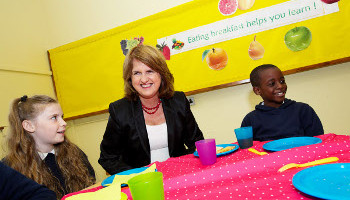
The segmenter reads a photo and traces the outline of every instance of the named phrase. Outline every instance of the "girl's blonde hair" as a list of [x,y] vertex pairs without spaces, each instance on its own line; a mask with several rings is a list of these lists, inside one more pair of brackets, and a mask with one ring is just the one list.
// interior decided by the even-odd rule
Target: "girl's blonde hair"
[[[33,120],[44,110],[47,105],[59,103],[54,99],[44,95],[37,95],[29,98],[25,97],[15,99],[12,103],[9,116],[9,134],[7,142],[8,142],[8,154],[4,160],[6,164],[40,184],[44,185],[55,192],[58,199],[62,199],[64,189],[62,188],[58,179],[53,176],[48,168],[42,160],[37,152],[34,139],[30,133],[29,133],[23,128],[22,123],[25,120]],[[66,189],[68,193],[79,191],[91,185],[95,182],[95,178],[91,176],[86,165],[85,155],[83,153],[77,146],[65,138],[64,142],[54,145],[58,167],[59,167],[65,180]]]

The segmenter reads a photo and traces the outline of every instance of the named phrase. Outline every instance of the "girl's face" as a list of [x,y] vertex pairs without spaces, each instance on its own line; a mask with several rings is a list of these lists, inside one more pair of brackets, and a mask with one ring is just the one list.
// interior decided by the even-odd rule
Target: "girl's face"
[[149,67],[143,63],[135,59],[133,61],[133,66],[131,79],[132,81],[132,85],[138,93],[141,99],[142,98],[147,99],[154,98],[154,97],[158,98],[159,90],[161,83],[161,78],[160,74]]
[[64,141],[64,135],[67,123],[63,119],[63,111],[58,103],[51,103],[53,104],[44,105],[43,111],[33,120],[30,120],[33,128],[33,132],[32,130],[31,133],[35,141],[37,150],[44,153],[50,152],[54,148],[54,144],[60,143]]

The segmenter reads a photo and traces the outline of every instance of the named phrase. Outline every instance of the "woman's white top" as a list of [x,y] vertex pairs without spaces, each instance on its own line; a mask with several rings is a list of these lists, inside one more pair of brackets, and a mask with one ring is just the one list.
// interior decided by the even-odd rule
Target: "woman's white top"
[[170,157],[169,153],[168,144],[168,138],[167,127],[166,123],[162,123],[164,124],[156,125],[146,125],[150,147],[151,153],[151,163],[152,163],[156,161],[162,162],[166,160]]

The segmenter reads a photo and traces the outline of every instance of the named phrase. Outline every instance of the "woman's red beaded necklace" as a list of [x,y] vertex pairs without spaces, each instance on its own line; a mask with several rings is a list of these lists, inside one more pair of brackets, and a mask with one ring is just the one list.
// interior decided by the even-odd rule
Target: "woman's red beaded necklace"
[[[146,107],[144,104],[140,103],[142,104],[142,108],[146,113],[151,115],[152,114],[156,113],[160,106],[161,102],[160,98],[156,106],[154,107]],[[153,111],[150,110],[155,110]]]

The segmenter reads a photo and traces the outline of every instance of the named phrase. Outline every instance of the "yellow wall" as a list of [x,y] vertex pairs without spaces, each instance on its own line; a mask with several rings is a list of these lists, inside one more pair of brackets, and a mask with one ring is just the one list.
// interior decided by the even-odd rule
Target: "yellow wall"
[[[342,64],[286,76],[286,81],[288,85],[288,89],[286,97],[298,101],[307,103],[313,107],[323,123],[325,133],[347,134],[350,135],[349,129],[347,125],[350,108],[346,101],[350,96],[347,92],[343,92],[344,86],[350,84],[350,62]],[[194,95],[196,104],[192,106],[192,110],[201,128],[207,137],[215,137],[221,143],[229,141],[236,141],[234,134],[233,129],[239,127],[244,116],[256,106],[261,100],[260,96],[255,95],[252,90],[250,84],[246,84],[239,86],[233,87],[200,94]]]
[[[52,96],[55,95],[53,87],[50,68],[48,64],[47,54],[48,44],[47,23],[46,18],[43,12],[43,6],[40,0],[27,1],[23,0],[0,0],[0,25],[1,29],[0,34],[0,119],[0,126],[8,126],[7,118],[10,104],[13,99],[24,95],[45,94]],[[0,143],[2,147],[0,151],[0,158],[4,157],[4,142],[5,134],[0,134]],[[7,132],[5,127],[4,133]]]
[[[0,90],[1,94],[0,103],[0,126],[7,125],[8,106],[11,100],[24,94],[47,94],[54,97],[54,93],[47,59],[46,50],[56,47],[123,24],[188,1],[154,0],[139,0],[122,2],[113,0],[96,1],[92,0],[79,1],[63,0],[42,1],[36,0],[31,1],[19,0],[1,0],[0,5],[0,17],[7,20],[0,33]],[[338,134],[350,134],[347,123],[349,119],[347,115],[350,111],[350,106],[347,101],[350,97],[346,87],[350,85],[350,62],[342,64],[323,68],[286,76],[288,87],[287,97],[299,101],[306,102],[314,108],[321,119],[326,133],[331,132]],[[252,92],[250,84],[237,86],[194,95],[195,105],[191,108],[206,138],[212,137],[217,139],[217,143],[225,143],[237,141],[232,130],[240,125],[242,119],[261,99]],[[95,169],[99,181],[103,180],[106,176],[104,171],[97,162],[99,155],[99,146],[107,122],[108,114],[100,115],[68,121],[67,136],[87,153],[90,161]],[[1,158],[5,152],[0,151]]]

